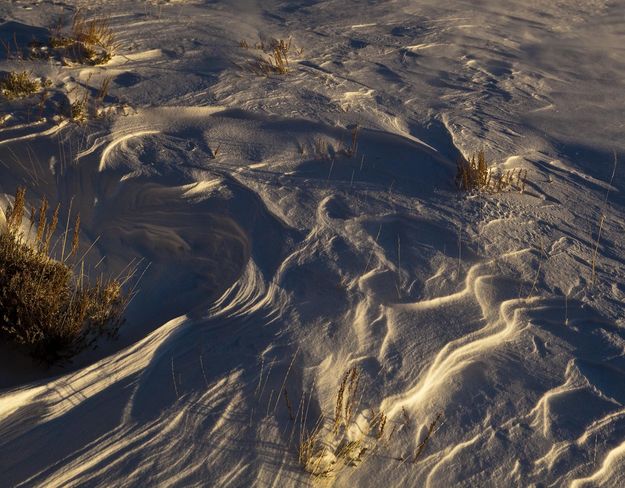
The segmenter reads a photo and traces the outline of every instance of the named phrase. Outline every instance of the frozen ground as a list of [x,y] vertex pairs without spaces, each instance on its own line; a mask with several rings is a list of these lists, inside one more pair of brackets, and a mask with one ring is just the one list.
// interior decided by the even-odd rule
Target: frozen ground
[[[90,258],[115,273],[137,257],[151,263],[117,342],[102,341],[97,350],[84,353],[70,366],[44,371],[3,349],[0,367],[0,486],[167,486],[274,487],[623,486],[625,482],[625,204],[623,180],[625,176],[625,2],[601,0],[517,1],[208,1],[13,1],[0,3],[0,36],[7,42],[40,38],[59,16],[69,19],[79,6],[89,16],[108,15],[123,48],[105,67],[64,66],[57,61],[26,61],[0,55],[0,71],[27,70],[52,79],[54,96],[96,93],[103,79],[111,76],[107,116],[84,124],[33,121],[23,104],[2,101],[2,114],[12,114],[0,129],[0,193],[4,200],[25,184],[33,201],[41,195],[81,210],[84,248],[97,240]],[[524,168],[529,172],[526,191],[466,196],[453,186],[458,154],[470,155],[483,148],[496,169]],[[255,75],[248,65],[259,53],[238,43],[268,42],[272,38],[294,39],[288,75]],[[332,432],[337,394],[345,371],[355,367],[363,371],[350,425]],[[327,467],[327,476],[313,476],[298,462],[298,444],[322,417],[314,468]],[[349,441],[360,442],[361,455],[332,457]],[[370,423],[382,411],[388,418],[380,440]],[[356,155],[346,155],[354,125],[360,126]],[[431,437],[414,461],[430,426],[438,417]]]

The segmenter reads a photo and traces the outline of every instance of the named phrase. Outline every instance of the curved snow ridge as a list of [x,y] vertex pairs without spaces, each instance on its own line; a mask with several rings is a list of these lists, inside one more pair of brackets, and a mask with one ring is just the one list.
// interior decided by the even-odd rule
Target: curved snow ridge
[[[484,326],[473,332],[468,332],[460,337],[449,342],[442,347],[423,375],[419,379],[417,384],[401,395],[388,398],[383,401],[380,407],[391,418],[396,417],[403,409],[416,410],[419,406],[434,403],[438,390],[444,390],[448,382],[475,361],[483,359],[488,352],[514,339],[524,327],[523,315],[527,307],[532,305],[537,299],[511,299],[498,303],[492,303],[489,297],[492,286],[496,286],[496,281],[491,284],[493,276],[480,274],[483,265],[479,264],[474,266],[468,271],[465,289],[453,295],[429,300],[423,303],[396,306],[397,310],[406,309],[440,308],[457,303],[468,296],[480,306],[483,316],[487,321]],[[392,309],[389,315],[393,316]]]
[[[275,282],[266,283],[253,260],[249,260],[248,264],[240,278],[217,300],[208,312],[208,317],[212,319],[236,319],[252,315],[264,310],[267,318],[279,314],[286,306],[288,300],[283,291]],[[269,323],[276,319],[272,318]]]
[[570,488],[579,488],[599,486],[622,486],[625,482],[625,442],[623,442],[616,447],[608,452],[602,463],[600,468],[589,477],[575,479],[570,484]]
[[[225,423],[237,417],[236,411],[241,405],[241,394],[235,386],[240,378],[240,371],[233,371],[226,378],[211,385],[203,392],[190,396],[152,417],[151,412],[141,421],[130,418],[60,463],[43,470],[17,486],[82,486],[86,485],[107,487],[114,478],[116,486],[137,486],[144,483],[164,485],[197,481],[209,477],[208,467],[212,462],[223,463],[231,447],[231,434],[222,431]],[[152,465],[160,459],[167,459],[167,463],[157,470]],[[192,438],[194,449],[189,448],[188,443]]]
[[[529,252],[525,250],[505,254],[492,261],[475,265],[468,270],[463,289],[451,294],[407,304],[385,305],[385,319],[389,328],[383,344],[386,349],[401,339],[409,344],[401,349],[396,345],[394,354],[405,357],[396,361],[416,373],[416,383],[389,396],[380,403],[380,410],[401,424],[407,414],[427,426],[437,412],[442,412],[452,425],[460,417],[472,416],[478,423],[459,439],[461,444],[444,444],[419,463],[433,486],[445,480],[455,480],[456,469],[449,472],[436,464],[451,451],[461,465],[466,462],[471,450],[454,449],[455,445],[474,444],[479,441],[479,449],[489,451],[485,456],[496,456],[497,438],[504,438],[516,445],[527,443],[533,446],[511,477],[496,477],[500,481],[520,483],[534,479],[569,480],[587,471],[588,464],[580,463],[579,451],[584,451],[585,459],[598,439],[611,439],[625,428],[621,413],[625,395],[609,385],[623,382],[623,373],[610,358],[619,358],[625,339],[622,333],[602,322],[592,323],[599,318],[592,310],[558,297],[521,296],[518,281],[508,281],[499,273],[493,274],[508,258]],[[498,404],[502,378],[523,385],[532,385],[528,397],[537,397],[528,414],[519,416],[518,411]],[[599,462],[613,450],[614,454],[605,463],[621,456],[618,446],[603,446],[599,443],[589,457]],[[473,389],[481,396],[486,389],[493,397],[482,402],[489,414],[478,411],[463,402],[471,398]],[[426,366],[406,362],[412,349],[428,362]],[[526,356],[527,365],[518,370],[512,368],[521,354]],[[487,474],[476,467],[472,479],[477,484]],[[477,382],[482,374],[494,375],[487,385]],[[425,436],[422,429],[414,432],[417,445]],[[425,339],[434,344],[423,351],[417,349]],[[537,380],[545,386],[555,381],[554,388],[536,389]],[[492,414],[506,421],[498,426],[489,418]],[[606,483],[611,486],[621,473],[617,471]],[[492,427],[492,437],[479,435]],[[607,467],[597,477],[608,479]],[[411,384],[407,373],[405,383]],[[381,356],[380,361],[391,359]]]
[[440,308],[455,303],[464,298],[472,296],[477,298],[476,287],[479,280],[494,276],[483,274],[485,265],[481,263],[471,267],[468,271],[465,280],[465,287],[456,293],[450,295],[437,297],[430,299],[408,304],[401,304],[392,306],[396,310],[423,310]]
[[[625,432],[625,412],[620,401],[608,397],[601,389],[602,385],[594,383],[582,374],[576,360],[570,360],[567,367],[563,384],[545,392],[526,418],[536,434],[535,439],[544,439],[549,447],[542,456],[533,460],[534,470],[533,476],[537,479],[545,479],[550,478],[559,482],[572,481],[573,486],[604,486],[620,486],[623,478],[622,461],[616,461],[623,456],[621,440]],[[603,417],[595,420],[589,412],[595,415],[606,413]],[[577,432],[580,437],[573,437]]]
[[421,464],[427,464],[429,471],[425,483],[425,487],[428,488],[431,486],[438,487],[438,480],[436,476],[439,470],[444,470],[446,465],[450,463],[463,451],[469,449],[475,449],[480,447],[475,445],[482,439],[493,434],[493,430],[492,427],[487,427],[484,431],[477,434],[473,437],[465,441],[460,442],[457,444],[450,446],[441,453],[436,453],[428,458],[423,460]]
[[[622,400],[614,398],[602,390],[600,385],[593,384],[590,378],[583,374],[579,358],[574,358],[568,361],[564,375],[564,383],[545,392],[528,415],[533,417],[532,426],[541,430],[546,439],[555,437],[554,433],[553,420],[560,417],[558,410],[565,404],[569,402],[575,402],[576,395],[588,393],[605,403],[619,409],[623,407]],[[608,423],[621,420],[622,410],[617,412],[609,414],[600,420],[595,420],[589,425],[575,442],[579,445],[584,444],[595,433],[605,428]],[[559,402],[560,406],[554,406]]]
[[47,422],[53,420],[98,393],[143,369],[154,359],[154,355],[161,345],[181,330],[188,319],[183,316],[168,322],[140,341],[115,355],[99,361],[77,372],[73,373],[39,386],[33,386],[15,391],[10,390],[0,396],[0,406],[8,408],[4,411],[7,415],[35,402],[46,406],[46,413],[39,422]]
[[77,158],[83,157],[92,153],[101,145],[108,141],[100,157],[98,171],[102,172],[106,169],[109,155],[119,145],[131,139],[160,133],[164,131],[179,131],[189,126],[203,128],[210,124],[210,116],[225,110],[222,106],[196,106],[194,107],[164,107],[139,109],[135,114],[116,120],[110,134],[94,142],[90,148],[78,154]]
[[[41,137],[46,137],[53,136],[61,132],[69,123],[66,119],[57,124],[40,131],[35,132],[29,131],[22,135],[15,135],[12,137],[4,138],[0,139],[0,145],[4,145],[19,142],[29,141]],[[23,129],[30,129],[42,125],[38,123],[33,123],[23,127]]]
[[[4,126],[0,125],[0,134],[3,138],[6,137],[6,133],[16,132],[19,131],[30,130],[35,127],[38,127],[45,124],[47,122],[44,120],[38,120],[33,122],[25,123],[16,123],[18,124]],[[12,120],[10,118],[6,120]],[[11,139],[10,135],[8,139]],[[5,119],[4,123],[6,123]]]
[[[136,344],[86,368],[41,385],[6,393],[0,397],[0,405],[6,414],[0,424],[4,442],[26,442],[26,431],[46,437],[55,435],[55,421],[62,418],[71,423],[77,415],[81,423],[103,423],[109,430],[81,445],[69,441],[50,465],[45,465],[45,457],[40,452],[41,468],[27,479],[13,478],[12,470],[6,473],[19,486],[78,486],[88,483],[94,486],[108,486],[112,478],[121,486],[135,486],[147,477],[155,482],[167,484],[185,479],[198,480],[206,476],[207,463],[225,461],[238,434],[230,429],[237,424],[245,397],[240,384],[244,370],[236,366],[238,359],[231,356],[232,365],[221,367],[226,361],[214,359],[228,356],[228,344],[252,325],[251,333],[260,340],[273,337],[273,332],[264,330],[261,324],[269,325],[279,317],[287,298],[274,284],[265,284],[258,267],[250,260],[241,277],[216,302],[203,318],[191,319],[185,316],[170,321]],[[166,469],[150,473],[149,464],[129,461],[151,455],[156,459],[169,459]],[[197,438],[190,450],[188,443],[189,436]],[[249,370],[246,375],[255,376],[257,371]],[[211,479],[219,479],[219,474],[212,473]],[[38,450],[36,445],[23,448]]]
[[[217,106],[194,106],[190,107],[167,107],[138,109],[135,113],[115,120],[109,134],[94,133],[86,137],[86,147],[77,153],[76,160],[96,155],[101,150],[96,164],[98,173],[121,167],[134,169],[126,175],[126,179],[134,178],[152,170],[149,159],[142,160],[141,172],[136,167],[136,158],[159,158],[158,145],[170,153],[168,165],[174,166],[178,163],[189,170],[208,169],[234,172],[246,170],[244,177],[252,177],[259,182],[280,173],[299,184],[307,182],[312,177],[316,186],[332,184],[367,185],[401,186],[411,193],[429,193],[435,188],[445,186],[452,177],[455,162],[422,140],[393,126],[387,131],[362,128],[357,134],[356,151],[351,154],[349,141],[353,134],[348,129],[302,119],[281,118]],[[275,205],[269,198],[267,205]],[[145,140],[146,148],[142,149]]]
[[[444,4],[437,0],[390,2],[347,2],[337,10],[329,2],[237,1],[173,0],[169,2],[97,2],[86,14],[107,17],[124,48],[104,67],[67,67],[23,58],[18,64],[40,66],[55,83],[97,94],[99,81],[110,76],[110,96],[95,103],[124,100],[124,109],[85,124],[46,135],[44,125],[0,128],[0,184],[5,192],[31,180],[37,197],[45,192],[81,214],[84,244],[103,234],[92,252],[108,272],[141,255],[152,264],[131,307],[127,329],[143,340],[88,368],[0,395],[0,484],[10,486],[272,486],[276,488],[323,484],[339,486],[620,486],[623,480],[625,425],[625,333],[600,316],[622,317],[623,288],[612,279],[622,274],[619,220],[605,202],[620,200],[618,177],[609,185],[612,149],[622,152],[622,102],[610,94],[623,86],[622,3],[603,0],[525,2],[513,11],[493,0]],[[362,405],[355,407],[360,424],[382,404],[388,419],[384,438],[334,480],[314,479],[298,464],[297,431],[308,393],[311,425],[317,415],[332,416],[344,367],[362,370]],[[499,169],[529,168],[526,192],[460,196],[453,188],[456,156],[482,148]],[[238,41],[271,43],[269,36],[286,37],[294,32],[288,76],[253,76],[247,67],[261,52]],[[0,17],[29,19],[29,24],[18,24],[24,44],[47,31],[32,27],[51,15],[51,2],[39,2],[37,9],[22,2],[0,2]],[[438,413],[443,415],[419,461],[410,463]],[[588,284],[590,254],[597,240],[597,288]],[[17,68],[6,53],[3,70]],[[475,263],[495,255],[499,262]]]
[[[101,156],[98,170],[101,172],[105,170],[107,166],[107,158],[110,152],[117,146],[121,144],[130,139],[135,138],[141,137],[147,135],[151,135],[160,133],[160,130],[137,130],[123,135],[119,135],[112,140],[104,149]],[[84,153],[85,155],[90,153]]]

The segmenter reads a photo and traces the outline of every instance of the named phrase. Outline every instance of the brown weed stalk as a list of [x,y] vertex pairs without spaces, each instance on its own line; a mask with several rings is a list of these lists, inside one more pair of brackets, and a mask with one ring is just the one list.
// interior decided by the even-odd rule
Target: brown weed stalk
[[438,413],[433,422],[429,425],[428,430],[424,438],[418,446],[414,456],[411,463],[416,463],[420,457],[423,453],[430,439],[434,432],[436,426],[442,417],[442,413]]

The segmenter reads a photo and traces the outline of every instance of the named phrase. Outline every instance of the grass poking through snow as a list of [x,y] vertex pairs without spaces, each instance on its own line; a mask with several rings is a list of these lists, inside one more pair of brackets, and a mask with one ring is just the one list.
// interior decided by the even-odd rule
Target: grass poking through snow
[[69,32],[63,32],[60,26],[55,29],[49,40],[49,48],[60,55],[66,62],[96,65],[106,64],[118,50],[120,46],[115,34],[110,25],[108,18],[85,19],[79,11],[74,17]]
[[457,164],[456,183],[458,188],[464,191],[483,192],[499,192],[514,189],[524,193],[527,177],[527,171],[519,168],[504,171],[500,173],[495,173],[489,166],[486,160],[484,151],[480,150],[477,154],[472,156],[470,160],[461,157]]
[[38,92],[43,87],[40,81],[32,76],[32,74],[26,71],[18,72],[13,71],[6,74],[0,81],[0,92],[2,96],[10,100],[24,98],[31,96]]
[[[99,278],[88,284],[84,274],[84,259],[76,259],[79,241],[80,221],[78,215],[73,228],[73,235],[68,239],[68,226],[62,241],[61,259],[52,258],[53,240],[59,221],[60,205],[56,206],[50,220],[48,215],[49,205],[44,196],[37,211],[33,208],[30,212],[30,225],[27,233],[22,230],[22,222],[26,213],[25,188],[19,188],[16,193],[14,204],[7,209],[6,229],[0,233],[0,338],[15,344],[34,357],[48,363],[68,358],[92,344],[99,335],[114,334],[122,322],[122,314],[130,296],[123,291],[125,280]],[[71,247],[66,250],[67,241]]]
[[[255,49],[263,52],[263,54],[253,61],[248,64],[251,71],[259,75],[268,76],[275,74],[284,75],[290,72],[289,59],[289,55],[292,51],[292,41],[290,37],[288,40],[280,39],[272,39],[269,44],[259,43],[252,47],[244,40],[239,42],[240,47],[247,49]],[[296,53],[301,54],[303,50],[299,49]]]

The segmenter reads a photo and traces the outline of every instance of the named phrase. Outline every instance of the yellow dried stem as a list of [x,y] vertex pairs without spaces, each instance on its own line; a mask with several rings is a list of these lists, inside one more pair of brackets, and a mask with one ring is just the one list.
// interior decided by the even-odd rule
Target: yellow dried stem
[[51,239],[55,231],[58,224],[58,220],[60,207],[60,202],[56,207],[53,214],[52,219],[48,228],[46,232],[45,240],[43,250],[43,252],[47,254],[49,250]]
[[361,373],[360,369],[352,368],[350,375],[350,379],[349,383],[347,400],[345,408],[345,422],[348,426],[351,422],[354,410]]
[[343,398],[345,390],[349,377],[349,369],[345,374],[341,383],[338,390],[336,402],[335,407],[335,414],[333,427],[333,431],[336,435],[339,429],[343,415]]
[[80,222],[81,224],[80,214],[78,214],[76,218],[73,234],[72,241],[72,243],[70,255],[71,257],[75,256],[78,250],[79,242]]
[[106,97],[108,93],[112,77],[106,77],[102,82],[98,92],[97,99],[101,101],[103,101]]
[[429,426],[425,437],[421,443],[417,446],[417,450],[413,458],[412,462],[415,464],[422,454],[426,447],[430,439],[434,432],[434,430],[439,421],[442,416],[442,413],[439,413],[434,420]]
[[45,194],[42,199],[38,213],[39,216],[38,221],[36,241],[36,245],[41,245],[43,241],[44,234],[47,223],[47,217],[46,213],[48,208],[48,202]]
[[7,216],[7,226],[10,231],[14,231],[19,229],[22,221],[25,205],[25,197],[26,189],[23,187],[19,187],[16,192],[14,202]]

